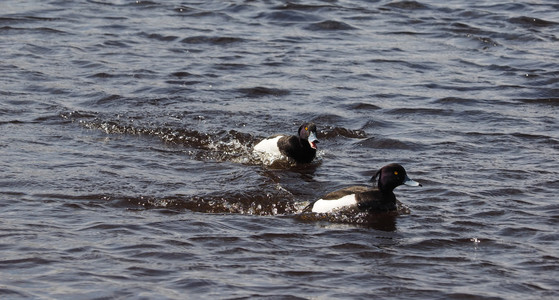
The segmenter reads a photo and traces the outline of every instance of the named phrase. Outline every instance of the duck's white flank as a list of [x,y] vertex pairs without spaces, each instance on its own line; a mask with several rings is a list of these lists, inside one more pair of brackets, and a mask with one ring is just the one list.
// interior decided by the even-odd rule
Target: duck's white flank
[[271,138],[265,139],[258,143],[258,144],[254,146],[254,150],[259,152],[263,152],[272,155],[278,156],[282,155],[277,145],[278,141],[282,136],[279,136]]
[[331,212],[336,209],[348,206],[356,205],[357,203],[355,198],[355,194],[350,194],[335,200],[326,200],[320,199],[315,202],[312,208],[312,212],[317,213],[327,213]]

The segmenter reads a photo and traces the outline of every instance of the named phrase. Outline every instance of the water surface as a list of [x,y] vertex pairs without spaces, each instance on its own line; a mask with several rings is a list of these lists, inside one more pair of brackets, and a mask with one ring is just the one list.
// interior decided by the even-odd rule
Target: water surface
[[[0,296],[7,299],[89,299],[112,298],[180,299],[191,298],[378,299],[553,299],[559,295],[558,175],[559,41],[559,5],[554,1],[404,1],[7,1],[0,3],[0,252]],[[365,185],[378,168],[394,161],[402,164],[422,188],[399,187],[395,193],[408,211],[396,216],[316,216],[301,214],[302,207],[326,193],[349,185]],[[320,141],[317,161],[302,167],[283,162],[271,165],[251,153],[252,146],[267,135],[295,132],[303,121],[316,122]]]

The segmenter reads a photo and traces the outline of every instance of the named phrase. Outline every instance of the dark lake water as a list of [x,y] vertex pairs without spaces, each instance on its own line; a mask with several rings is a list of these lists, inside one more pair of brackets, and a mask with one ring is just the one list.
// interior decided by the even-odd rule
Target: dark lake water
[[[158,1],[25,1],[3,0],[0,4],[0,293],[2,299],[435,299],[553,299],[559,297],[559,50],[559,2],[554,0],[484,1],[357,1]],[[400,187],[394,192],[410,213],[366,216],[301,214],[302,207],[331,191],[354,184],[365,185],[377,169],[393,161],[404,165],[410,177],[424,185],[420,188]],[[310,165],[270,164],[251,153],[253,145],[270,134],[295,132],[304,121],[316,122],[320,141],[317,160]]]

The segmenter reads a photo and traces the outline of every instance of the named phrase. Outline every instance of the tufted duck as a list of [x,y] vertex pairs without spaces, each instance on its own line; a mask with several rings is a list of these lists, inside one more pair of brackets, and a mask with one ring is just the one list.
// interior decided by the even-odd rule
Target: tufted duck
[[315,158],[318,140],[316,136],[316,127],[314,123],[305,123],[299,127],[298,136],[276,135],[263,140],[253,147],[255,151],[277,156],[286,156],[298,163],[310,163]]
[[381,168],[370,180],[374,182],[378,178],[376,189],[362,186],[354,186],[335,191],[328,194],[308,206],[305,210],[317,213],[329,213],[339,209],[357,208],[361,211],[376,212],[387,212],[396,210],[396,198],[393,192],[393,189],[403,184],[411,186],[421,186],[421,184],[412,180],[408,177],[404,168],[398,164],[390,164]]

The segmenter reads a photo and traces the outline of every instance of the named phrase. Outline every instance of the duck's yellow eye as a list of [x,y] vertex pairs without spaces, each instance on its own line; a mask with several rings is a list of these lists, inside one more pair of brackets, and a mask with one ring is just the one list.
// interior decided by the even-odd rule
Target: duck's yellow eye
[[398,175],[398,171],[394,171],[394,175]]

